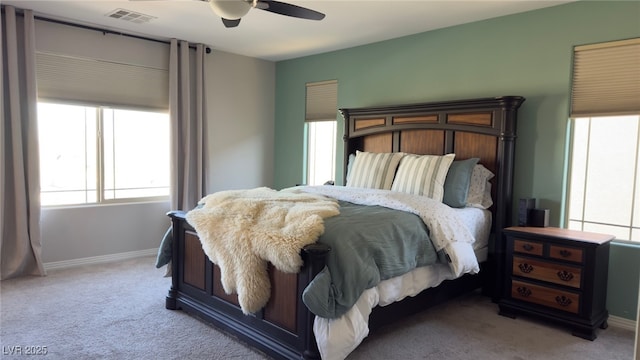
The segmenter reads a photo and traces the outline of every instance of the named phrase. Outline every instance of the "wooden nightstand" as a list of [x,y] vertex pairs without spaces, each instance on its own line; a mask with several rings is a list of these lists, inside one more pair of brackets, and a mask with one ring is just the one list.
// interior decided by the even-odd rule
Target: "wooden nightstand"
[[518,313],[533,315],[572,327],[573,335],[590,340],[596,339],[595,329],[599,327],[605,329],[607,325],[606,299],[609,255],[609,243],[615,236],[549,227],[511,227],[503,230],[506,238],[504,289],[499,305],[501,315],[515,318]]

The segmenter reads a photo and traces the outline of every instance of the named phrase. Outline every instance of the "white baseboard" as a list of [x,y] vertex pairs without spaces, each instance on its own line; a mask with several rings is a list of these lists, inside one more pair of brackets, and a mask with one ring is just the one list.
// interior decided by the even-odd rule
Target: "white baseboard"
[[140,257],[155,255],[157,255],[158,249],[157,248],[135,251],[113,254],[98,256],[75,259],[54,262],[44,263],[45,270],[50,270],[61,269],[85,265],[97,264],[130,259]]
[[624,318],[616,316],[610,315],[608,318],[608,324],[611,326],[627,330],[635,331],[636,329],[636,321],[631,320]]

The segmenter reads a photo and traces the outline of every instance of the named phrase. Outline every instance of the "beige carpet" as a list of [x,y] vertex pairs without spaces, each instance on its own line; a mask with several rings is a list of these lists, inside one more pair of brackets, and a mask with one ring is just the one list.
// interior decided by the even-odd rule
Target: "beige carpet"
[[[27,277],[0,282],[0,355],[2,359],[35,358],[58,359],[266,359],[263,355],[248,348],[242,343],[179,311],[172,311],[164,309],[164,299],[171,280],[162,277],[164,270],[155,269],[153,256],[120,262],[53,271],[46,277]],[[348,359],[451,359],[468,360],[497,359],[524,360],[546,359],[577,360],[627,360],[632,359],[634,332],[611,327],[598,331],[599,338],[592,342],[572,336],[568,330],[521,317],[514,320],[497,315],[497,306],[480,295],[470,294],[383,329],[368,338]],[[15,346],[47,346],[47,357],[10,355]]]

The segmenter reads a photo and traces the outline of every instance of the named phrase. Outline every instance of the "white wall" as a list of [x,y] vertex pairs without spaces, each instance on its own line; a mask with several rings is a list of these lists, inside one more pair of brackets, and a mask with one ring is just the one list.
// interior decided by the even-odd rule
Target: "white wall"
[[275,63],[258,59],[213,50],[207,57],[207,77],[208,131],[209,165],[207,183],[209,192],[230,189],[239,189],[263,186],[273,186],[275,110]]
[[169,206],[168,202],[143,203],[120,205],[83,206],[63,208],[44,208],[41,212],[41,224],[42,254],[43,262],[47,263],[130,252],[157,248],[164,233],[169,225],[169,219],[164,215],[169,210]]
[[[222,52],[214,51],[206,56],[208,157],[208,191],[272,185],[273,180],[273,168],[275,64],[271,62]],[[157,248],[163,235],[169,224],[166,212],[170,210],[168,201],[143,203],[63,208],[44,208],[41,213],[42,259],[47,263],[110,255]],[[117,35],[104,35],[100,32],[44,22],[36,21],[36,46],[37,50],[84,56],[88,55],[145,65],[164,66],[168,65],[168,54],[165,58],[166,44],[148,42]]]

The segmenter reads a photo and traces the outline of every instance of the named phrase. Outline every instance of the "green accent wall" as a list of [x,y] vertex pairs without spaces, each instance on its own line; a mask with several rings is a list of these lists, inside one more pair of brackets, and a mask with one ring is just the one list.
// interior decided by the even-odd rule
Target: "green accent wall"
[[610,254],[607,305],[610,314],[632,320],[637,320],[638,298],[638,286],[640,279],[640,246],[628,243],[615,242],[611,244]]
[[[573,3],[418,34],[362,46],[276,63],[275,166],[274,187],[282,188],[301,183],[304,177],[304,138],[305,84],[309,82],[338,79],[338,107],[357,107],[513,95],[525,96],[526,100],[519,111],[514,192],[514,198],[537,197],[539,207],[551,209],[550,223],[553,227],[561,224],[563,206],[567,123],[569,111],[571,66],[573,47],[577,45],[640,37],[640,1],[581,1]],[[636,320],[640,246],[616,244],[612,245],[608,305],[611,314],[632,320]],[[343,171],[342,156],[338,156],[336,182],[342,185]],[[339,139],[343,133],[343,120],[337,112]],[[337,153],[342,155],[343,143],[339,140]]]

